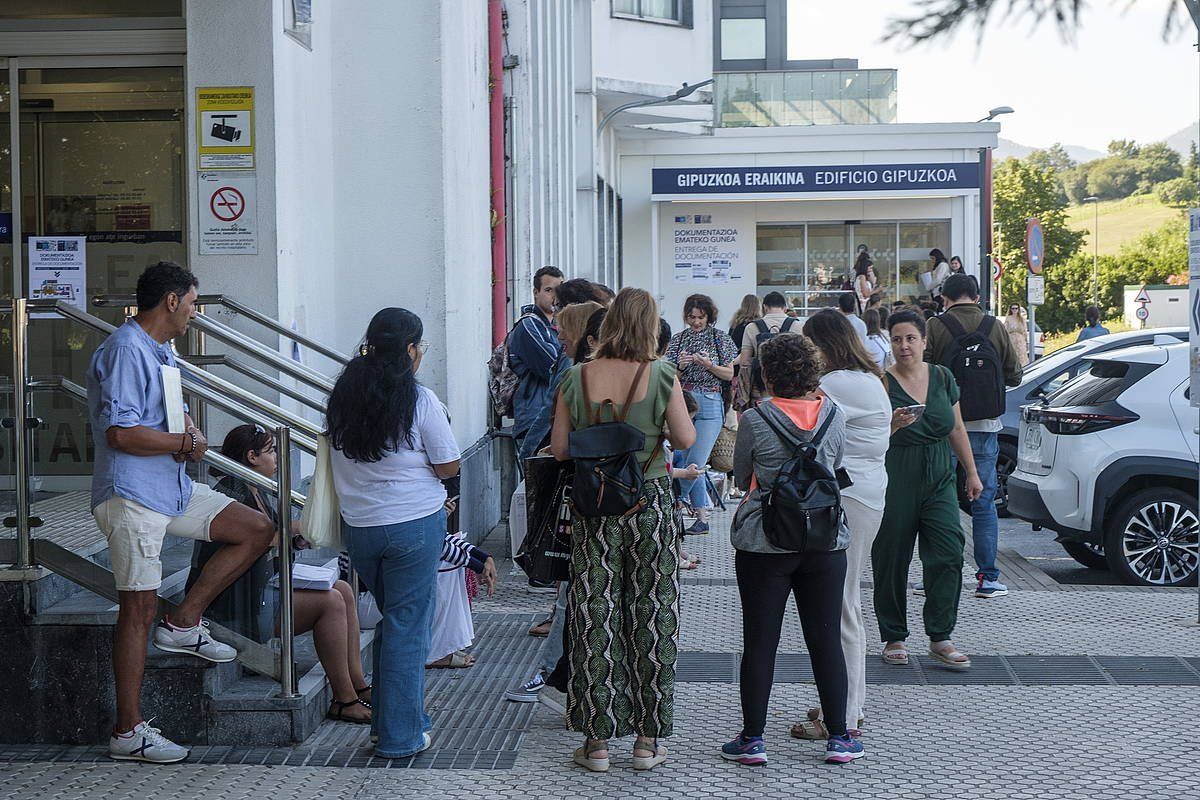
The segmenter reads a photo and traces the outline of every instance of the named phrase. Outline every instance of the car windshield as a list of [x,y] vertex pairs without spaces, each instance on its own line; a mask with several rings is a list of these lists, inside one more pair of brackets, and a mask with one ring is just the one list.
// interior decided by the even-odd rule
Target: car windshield
[[1050,355],[1029,364],[1023,370],[1021,383],[1024,384],[1041,376],[1051,374],[1056,370],[1060,369],[1076,358],[1083,354],[1088,348],[1084,343],[1075,343],[1056,351]]

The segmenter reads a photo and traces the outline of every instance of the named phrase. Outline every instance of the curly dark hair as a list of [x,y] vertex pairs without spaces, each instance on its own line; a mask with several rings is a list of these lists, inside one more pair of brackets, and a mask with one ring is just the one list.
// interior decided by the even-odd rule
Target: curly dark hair
[[422,320],[410,310],[392,307],[380,310],[369,323],[361,353],[350,361],[339,376],[328,402],[326,416],[330,445],[352,459],[361,462],[378,462],[389,452],[397,450],[401,439],[411,448],[418,391],[413,362],[408,350],[409,346],[420,342],[423,332]]
[[148,311],[156,307],[171,293],[182,299],[192,287],[199,287],[199,280],[192,272],[176,263],[169,261],[161,261],[146,268],[139,276],[136,287],[136,298],[139,311]]
[[698,310],[706,314],[708,326],[715,325],[718,317],[718,309],[710,296],[702,294],[692,294],[685,301],[683,311],[684,321],[686,325],[688,315],[694,310]]
[[890,315],[887,321],[887,325],[889,333],[893,330],[895,326],[902,324],[910,324],[916,327],[922,338],[926,337],[926,318],[922,315],[910,310],[903,310]]
[[797,398],[813,392],[819,387],[822,365],[820,354],[815,344],[805,336],[798,333],[782,333],[763,343],[760,349],[760,361],[765,380],[772,394],[782,398]]

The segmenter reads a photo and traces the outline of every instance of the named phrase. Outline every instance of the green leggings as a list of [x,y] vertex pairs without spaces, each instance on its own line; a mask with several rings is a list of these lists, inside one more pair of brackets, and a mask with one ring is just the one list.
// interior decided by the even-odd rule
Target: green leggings
[[874,585],[874,605],[882,642],[905,641],[909,634],[907,623],[907,579],[915,541],[919,547],[925,593],[923,616],[925,629],[931,641],[949,640],[955,627],[962,586],[962,569],[965,541],[961,526],[956,493],[954,468],[947,443],[943,441],[924,447],[893,447],[887,453],[886,464],[889,481],[884,515],[871,551]]

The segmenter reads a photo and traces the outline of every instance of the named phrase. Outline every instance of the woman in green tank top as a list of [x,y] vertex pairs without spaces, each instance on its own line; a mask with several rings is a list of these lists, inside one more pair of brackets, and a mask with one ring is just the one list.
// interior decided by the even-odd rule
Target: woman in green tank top
[[572,533],[571,580],[567,596],[571,670],[567,714],[568,728],[585,734],[585,745],[574,752],[575,762],[592,771],[607,771],[609,764],[607,739],[637,734],[633,750],[634,769],[649,769],[666,760],[666,750],[656,739],[672,734],[673,694],[679,621],[679,532],[674,522],[673,499],[662,448],[664,425],[674,445],[688,447],[696,436],[673,365],[657,359],[659,317],[653,298],[644,290],[628,288],[620,292],[604,319],[593,361],[573,367],[562,380],[555,407],[550,449],[558,460],[569,460],[569,433],[590,426],[595,411],[608,401],[620,406],[629,397],[628,407],[601,412],[603,422],[615,411],[645,434],[646,445],[639,455],[645,478],[641,511],[623,516],[574,518]]

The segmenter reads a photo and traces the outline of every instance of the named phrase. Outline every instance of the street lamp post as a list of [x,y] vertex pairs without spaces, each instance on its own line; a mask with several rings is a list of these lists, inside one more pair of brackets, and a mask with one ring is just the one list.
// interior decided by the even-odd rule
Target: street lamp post
[[1093,246],[1092,296],[1093,304],[1098,307],[1098,203],[1100,198],[1096,196],[1089,196],[1084,198],[1083,203],[1093,203],[1095,213],[1094,218],[1094,224],[1092,232]]
[[[980,190],[979,263],[979,281],[981,292],[981,300],[985,309],[990,304],[992,287],[990,258],[992,250],[992,203],[991,180],[992,156],[991,147],[979,148]],[[999,106],[989,110],[988,114],[976,122],[990,121],[999,115],[1013,113],[1013,109],[1008,106]]]

